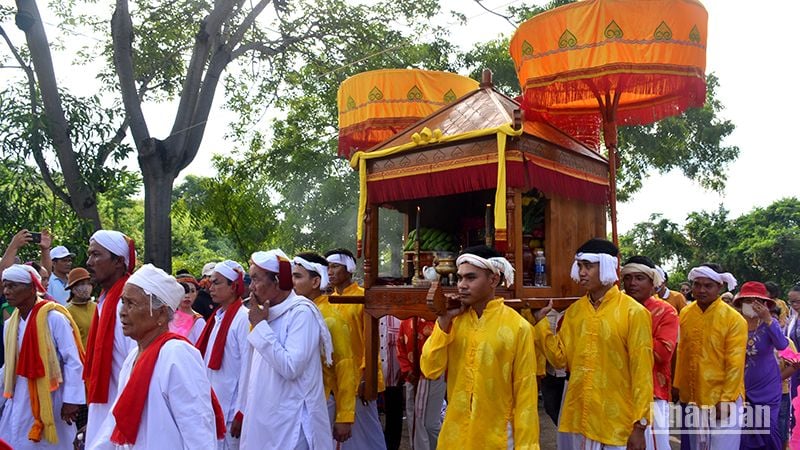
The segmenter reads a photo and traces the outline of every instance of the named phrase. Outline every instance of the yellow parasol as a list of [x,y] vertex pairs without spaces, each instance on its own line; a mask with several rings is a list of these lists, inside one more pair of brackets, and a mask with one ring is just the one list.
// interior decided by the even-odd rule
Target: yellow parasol
[[339,111],[339,136],[338,155],[349,159],[355,151],[364,151],[391,137],[421,119],[430,115],[444,106],[477,89],[478,82],[470,78],[451,73],[411,69],[386,69],[366,72],[355,75],[342,82],[339,89],[337,98]]
[[510,50],[523,92],[523,106],[527,115],[547,120],[597,148],[601,122],[610,165],[610,204],[613,241],[618,242],[616,220],[616,175],[617,125],[647,124],[683,112],[686,108],[702,106],[705,100],[705,69],[708,15],[702,4],[694,0],[586,0],[560,7],[535,16],[521,25],[511,40]]

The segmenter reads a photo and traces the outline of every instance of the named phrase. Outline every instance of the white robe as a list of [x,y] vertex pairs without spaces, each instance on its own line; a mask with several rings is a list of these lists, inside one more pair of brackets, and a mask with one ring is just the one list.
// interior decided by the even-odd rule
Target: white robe
[[[16,450],[39,449],[43,448],[71,450],[73,441],[77,430],[75,424],[69,425],[61,419],[62,403],[85,404],[85,392],[82,377],[83,368],[73,336],[71,326],[68,319],[58,311],[49,311],[47,319],[62,372],[63,382],[56,391],[51,393],[53,411],[58,438],[58,444],[49,444],[44,438],[38,443],[28,440],[28,434],[33,423],[27,378],[20,376],[16,379],[13,397],[5,400],[4,406],[0,402],[0,436]],[[18,334],[18,352],[21,347],[27,322],[20,318]],[[0,391],[3,391],[4,367],[0,371]],[[4,329],[8,334],[8,320]]]
[[[100,427],[110,413],[111,405],[116,398],[118,393],[117,389],[119,384],[119,373],[126,358],[131,351],[137,348],[136,342],[123,334],[122,327],[119,317],[119,311],[122,306],[121,300],[117,304],[117,316],[114,327],[114,343],[112,357],[111,373],[109,383],[107,403],[92,403],[88,405],[88,412],[85,443],[88,449],[95,439],[98,431]],[[104,304],[105,296],[98,300],[97,311],[98,318],[101,313]]]
[[199,317],[194,322],[189,332],[186,337],[192,344],[196,344],[196,342],[200,336],[206,324],[205,318]]
[[[121,447],[111,443],[110,439],[116,424],[115,416],[111,413],[103,424],[94,443],[86,449],[99,450],[123,448],[130,449],[153,449],[176,450],[214,449],[217,441],[214,415],[211,402],[210,391],[211,387],[205,373],[201,356],[198,350],[183,340],[170,340],[165,343],[161,349],[153,372],[135,444],[131,446]],[[120,374],[120,385],[117,391],[121,393],[129,379],[138,353],[138,348],[133,350],[125,361]]]
[[224,315],[223,311],[217,310],[215,322],[210,335],[204,358],[204,366],[212,386],[218,399],[225,418],[226,424],[230,423],[236,413],[240,409],[238,404],[239,380],[247,365],[247,338],[250,328],[247,308],[241,307],[236,313],[232,321],[225,344],[221,367],[217,370],[211,370],[208,366]]
[[322,368],[320,354],[320,326],[314,314],[318,312],[310,301],[298,302],[298,296],[293,292],[283,302],[270,308],[270,318],[257,324],[248,337],[251,347],[250,365],[244,376],[241,404],[244,413],[240,449],[289,450],[302,447],[301,439],[305,439],[310,449],[315,450],[333,448],[331,437],[332,433],[323,391]]

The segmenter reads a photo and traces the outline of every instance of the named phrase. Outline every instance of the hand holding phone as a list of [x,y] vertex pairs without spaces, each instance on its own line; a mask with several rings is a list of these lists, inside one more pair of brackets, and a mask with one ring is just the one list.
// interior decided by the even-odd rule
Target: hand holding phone
[[42,234],[39,232],[30,232],[31,238],[30,243],[35,243],[37,244],[41,242]]

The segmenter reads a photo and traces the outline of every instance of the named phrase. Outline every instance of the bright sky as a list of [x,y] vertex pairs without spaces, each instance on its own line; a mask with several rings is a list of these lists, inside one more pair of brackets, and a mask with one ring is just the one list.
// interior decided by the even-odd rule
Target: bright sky
[[[689,212],[716,209],[720,202],[736,216],[788,196],[797,196],[798,164],[800,160],[800,145],[791,131],[797,126],[796,106],[800,104],[800,88],[797,75],[800,64],[790,49],[791,35],[800,16],[800,3],[787,0],[762,0],[756,3],[742,1],[704,0],[709,15],[709,45],[707,51],[707,72],[715,72],[721,81],[718,96],[726,108],[722,115],[736,123],[736,130],[725,143],[740,146],[740,157],[727,170],[729,183],[722,195],[706,191],[678,173],[651,176],[630,202],[618,205],[620,232],[628,230],[636,223],[647,220],[651,213],[660,213],[681,225]],[[464,27],[450,23],[453,40],[463,48],[515,31],[505,20],[489,14],[469,0],[442,0],[443,10],[463,12],[469,20]],[[210,173],[211,154],[231,148],[224,137],[231,114],[217,108],[212,113],[203,144],[196,159],[181,175],[192,173],[206,175]],[[77,94],[92,94],[97,86],[86,82],[86,70],[66,70],[71,58],[57,54],[55,63],[60,82]],[[152,135],[166,137],[173,120],[175,105],[146,105],[145,110]],[[483,4],[493,10],[504,11],[507,5],[520,5],[522,1],[484,0]],[[12,23],[3,23],[5,29],[18,44],[25,40]],[[0,70],[0,86],[19,75],[18,70]],[[47,26],[49,36],[56,34],[53,26]],[[0,55],[7,56],[7,49],[2,44]],[[221,103],[222,95],[217,95],[217,104]],[[44,19],[52,24],[56,21]]]

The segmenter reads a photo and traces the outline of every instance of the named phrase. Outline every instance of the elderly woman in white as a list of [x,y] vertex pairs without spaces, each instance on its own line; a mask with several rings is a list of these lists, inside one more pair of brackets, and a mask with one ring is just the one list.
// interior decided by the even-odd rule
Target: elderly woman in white
[[137,348],[131,351],[124,363],[120,375],[119,394],[109,415],[102,427],[99,438],[91,448],[174,449],[213,449],[225,426],[219,429],[215,415],[214,398],[199,351],[181,336],[169,332],[168,325],[184,294],[184,290],[176,280],[151,264],[147,264],[131,276],[123,289],[119,317],[124,334],[137,342]]

